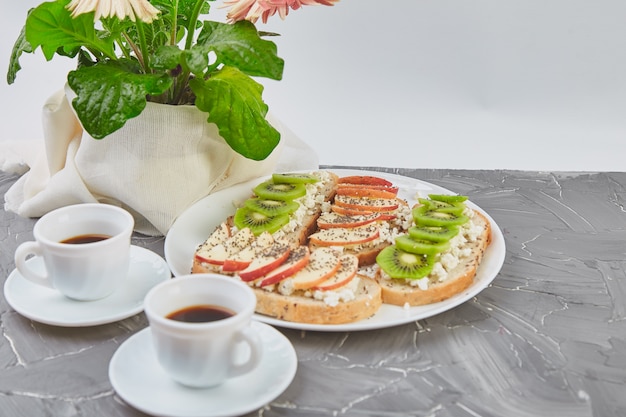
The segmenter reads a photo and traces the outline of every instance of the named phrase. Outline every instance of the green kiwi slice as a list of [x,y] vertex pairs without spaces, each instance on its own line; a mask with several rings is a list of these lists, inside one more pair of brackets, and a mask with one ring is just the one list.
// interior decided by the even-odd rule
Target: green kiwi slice
[[271,216],[255,211],[245,206],[238,209],[235,213],[233,220],[234,224],[240,229],[247,227],[251,230],[256,237],[265,231],[273,233],[289,222],[289,214],[282,214]]
[[413,226],[408,229],[408,235],[414,239],[419,240],[425,239],[437,242],[446,242],[448,241],[458,234],[459,230],[457,226]]
[[315,176],[305,173],[275,173],[271,176],[274,183],[305,183],[303,184],[310,183],[315,183],[319,180]]
[[279,200],[292,200],[306,195],[306,186],[302,183],[276,183],[270,180],[257,185],[253,190],[256,195],[264,199]]
[[465,202],[468,198],[467,196],[459,195],[434,194],[429,194],[428,197],[432,200],[449,203],[460,203]]
[[435,210],[443,212],[453,213],[458,214],[462,214],[466,206],[461,202],[447,202],[429,199],[419,198],[418,201],[422,205],[427,207],[431,210]]
[[300,207],[298,202],[287,200],[274,200],[258,198],[250,198],[245,201],[245,206],[253,210],[268,216],[275,216],[281,214],[289,214],[295,211]]
[[438,242],[422,239],[417,240],[412,238],[408,235],[402,235],[395,238],[395,243],[398,249],[415,254],[435,255],[446,251],[450,246],[450,242]]
[[385,248],[378,254],[376,260],[381,269],[393,278],[404,279],[419,279],[429,275],[433,268],[434,264],[434,260],[433,256],[416,254],[404,251],[393,245]]
[[419,226],[456,226],[461,225],[467,222],[468,218],[461,214],[450,213],[432,210],[425,206],[419,206],[412,209],[412,214],[415,224]]

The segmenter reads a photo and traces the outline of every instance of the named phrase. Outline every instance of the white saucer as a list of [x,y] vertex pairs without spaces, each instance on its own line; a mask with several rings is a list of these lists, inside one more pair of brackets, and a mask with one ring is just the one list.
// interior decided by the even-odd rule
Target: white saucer
[[[164,259],[157,254],[145,248],[131,245],[129,272],[122,287],[106,298],[94,301],[78,301],[67,298],[55,290],[35,284],[27,280],[15,269],[7,279],[4,286],[4,294],[7,301],[12,308],[22,315],[32,320],[46,324],[68,327],[75,327],[92,326],[119,321],[143,311],[143,300],[148,290],[158,283],[171,277],[170,269]],[[32,263],[33,269],[43,272],[43,260],[39,257],[33,257],[26,262]]]
[[227,380],[220,386],[204,389],[187,388],[171,379],[158,363],[153,348],[150,327],[146,328],[130,337],[117,350],[109,363],[109,378],[113,387],[119,396],[132,406],[141,411],[159,417],[220,417],[237,416],[259,409],[276,398],[289,386],[295,375],[297,367],[297,358],[294,348],[286,337],[271,326],[258,322],[253,322],[252,326],[259,331],[264,347],[263,358],[259,366],[248,374]]

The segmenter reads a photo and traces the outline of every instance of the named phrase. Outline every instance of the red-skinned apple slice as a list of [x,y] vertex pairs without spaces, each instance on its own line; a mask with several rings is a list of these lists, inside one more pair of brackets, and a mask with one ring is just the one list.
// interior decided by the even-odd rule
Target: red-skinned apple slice
[[330,248],[318,248],[310,254],[309,261],[305,267],[292,276],[293,284],[293,289],[307,289],[319,284],[334,275],[341,265],[338,252]]
[[254,258],[250,264],[243,270],[239,272],[239,275],[242,280],[248,282],[257,279],[275,269],[285,261],[289,255],[290,249],[288,245],[283,243],[274,243],[274,244],[262,251],[258,257]]
[[300,246],[291,250],[288,257],[285,262],[261,278],[260,279],[259,286],[263,287],[269,285],[275,284],[295,274],[308,264],[310,257],[310,252],[307,246]]
[[388,191],[397,195],[399,191],[399,187],[392,185],[391,186],[387,185],[362,184],[356,184],[344,183],[342,184],[337,184],[337,189],[368,189]]
[[368,210],[364,210],[349,208],[344,207],[333,204],[332,206],[331,204],[331,211],[338,214],[350,216],[355,216],[370,215],[375,213],[374,211]]
[[240,230],[234,235],[223,242],[210,247],[210,245],[205,245],[197,252],[195,256],[198,261],[218,265],[222,265],[227,258],[249,246],[253,243],[255,239],[254,235],[248,227]]
[[219,225],[218,225],[207,239],[202,245],[195,255],[196,259],[201,262],[208,262],[206,254],[208,253],[210,249],[227,241],[231,236],[230,229],[226,223],[223,222]]
[[341,246],[361,244],[374,240],[379,237],[379,230],[378,226],[374,224],[352,228],[337,228],[323,229],[313,234],[309,237],[309,241],[320,246]]
[[338,186],[336,193],[338,195],[344,195],[354,197],[380,198],[389,199],[393,199],[397,197],[398,188],[387,187],[385,188],[371,188],[360,186]]
[[351,209],[366,210],[376,212],[391,211],[396,209],[399,207],[399,203],[397,199],[376,198],[358,197],[354,197],[342,195],[336,195],[335,197],[334,204],[340,206]]
[[254,243],[244,248],[240,251],[229,256],[224,261],[221,268],[223,272],[236,272],[245,269],[252,261],[256,257],[266,248],[272,245],[275,242],[270,232],[262,232],[256,239]]
[[356,175],[352,176],[348,176],[342,177],[338,180],[339,184],[359,184],[376,185],[393,186],[393,183],[385,179],[379,177],[366,175]]
[[359,261],[357,256],[350,254],[345,254],[340,257],[340,266],[336,273],[333,276],[312,288],[312,289],[317,290],[326,291],[335,290],[348,284],[357,274]]
[[346,228],[357,227],[379,221],[393,220],[395,216],[391,214],[383,213],[374,213],[354,216],[346,215],[331,212],[329,213],[324,213],[317,219],[317,224],[320,229],[339,228]]

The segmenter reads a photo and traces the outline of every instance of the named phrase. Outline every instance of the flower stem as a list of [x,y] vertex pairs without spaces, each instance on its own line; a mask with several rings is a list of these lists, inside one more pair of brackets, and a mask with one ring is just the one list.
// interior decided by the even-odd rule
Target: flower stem
[[150,57],[147,45],[143,23],[137,16],[136,21],[137,32],[139,37],[140,47],[142,59],[138,55],[138,58],[142,65],[145,73],[150,73],[151,71],[149,59]]
[[[197,0],[194,7],[192,14],[189,20],[189,24],[187,28],[187,35],[185,43],[185,50],[191,49],[195,35],[195,26],[198,20],[199,15],[205,0]],[[174,97],[174,103],[178,105],[184,95],[185,91],[184,87],[186,86],[190,76],[190,72],[187,68],[177,79],[181,81],[177,90],[178,90]]]
[[143,57],[141,52],[137,46],[126,32],[122,32],[122,36],[124,37],[131,48],[135,54],[137,58],[137,59],[142,67],[145,68],[145,63],[144,65]]
[[170,37],[170,42],[171,46],[176,44],[177,32],[177,27],[178,9],[179,1],[175,0],[172,7],[171,14],[174,24],[172,24],[171,32]]
[[189,20],[187,31],[188,32],[185,47],[186,50],[189,50],[193,44],[195,28],[201,9],[204,3],[204,0],[197,0],[193,10],[191,18]]

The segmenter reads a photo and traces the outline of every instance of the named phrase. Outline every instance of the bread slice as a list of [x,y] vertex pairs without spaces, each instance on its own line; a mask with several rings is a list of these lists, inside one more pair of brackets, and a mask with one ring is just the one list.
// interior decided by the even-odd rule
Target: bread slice
[[286,321],[313,324],[342,324],[354,322],[371,317],[378,311],[382,304],[381,288],[373,279],[359,276],[359,282],[353,300],[328,304],[324,301],[305,296],[299,293],[292,295],[283,295],[279,293],[259,288],[254,289],[257,299],[256,313],[265,315]]
[[[309,235],[317,229],[317,220],[322,212],[324,204],[328,204],[334,198],[339,178],[336,174],[330,171],[315,171],[310,173],[320,179],[319,183],[307,185],[307,195],[296,200],[300,203],[300,207],[296,212],[292,213],[290,222],[278,231],[273,234],[274,239],[287,242],[293,247],[295,247],[306,244]],[[192,273],[204,273],[209,272],[218,273],[222,273],[220,266],[201,261],[195,256],[194,257],[192,267]],[[194,254],[196,255],[202,251],[208,250],[208,246],[212,246],[210,235],[206,241],[199,245]],[[224,222],[229,228],[234,228],[233,221],[233,217],[231,214]],[[235,231],[231,231],[231,235],[235,235]]]
[[[297,210],[295,214],[299,218],[287,225],[281,230],[284,235],[279,232],[274,234],[276,239],[285,240],[289,242],[294,246],[306,245],[309,235],[315,232],[317,228],[317,220],[320,216],[324,208],[325,203],[329,204],[333,199],[335,195],[339,178],[336,174],[330,171],[316,171],[311,174],[319,177],[320,181],[317,185],[317,193],[313,195],[307,191],[307,195],[300,200],[301,204],[306,207]],[[305,211],[302,215],[297,211]]]
[[427,289],[422,289],[418,286],[412,285],[407,280],[384,277],[382,271],[378,271],[375,278],[381,287],[383,303],[401,306],[409,305],[416,306],[439,302],[449,298],[463,291],[471,285],[476,274],[477,269],[491,240],[491,226],[489,220],[478,211],[474,211],[472,219],[473,228],[482,228],[476,238],[467,242],[464,247],[470,250],[469,255],[460,258],[457,266],[448,271],[446,278],[441,281],[431,277]]

